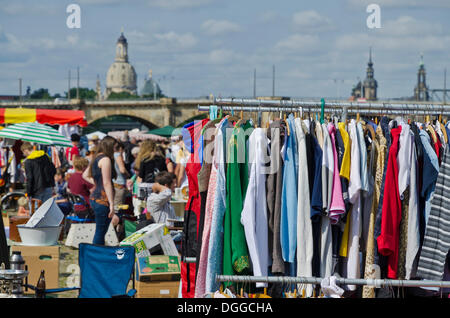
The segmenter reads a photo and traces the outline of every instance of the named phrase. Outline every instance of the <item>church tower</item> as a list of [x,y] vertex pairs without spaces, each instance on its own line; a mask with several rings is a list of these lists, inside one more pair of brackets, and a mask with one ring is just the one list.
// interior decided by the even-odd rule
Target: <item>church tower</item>
[[111,93],[128,93],[133,95],[137,95],[137,76],[134,67],[129,63],[128,52],[128,45],[127,40],[124,35],[122,30],[121,34],[116,43],[116,54],[115,59],[113,63],[108,70],[106,80],[106,89],[104,98],[107,99]]
[[421,55],[421,57],[417,78],[417,84],[414,90],[414,99],[417,101],[428,101],[429,99],[429,94],[428,89],[426,85],[426,73],[423,60],[423,55]]
[[377,100],[377,82],[374,78],[374,71],[372,59],[372,50],[370,47],[368,66],[366,72],[366,78],[363,83],[363,96],[366,100],[371,101]]

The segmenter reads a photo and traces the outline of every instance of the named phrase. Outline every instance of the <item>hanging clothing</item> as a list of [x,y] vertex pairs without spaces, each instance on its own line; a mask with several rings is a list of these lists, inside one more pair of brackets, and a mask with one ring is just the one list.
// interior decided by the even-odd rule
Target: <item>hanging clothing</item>
[[[250,269],[249,255],[245,237],[245,232],[241,222],[241,215],[248,183],[248,169],[247,146],[248,132],[243,132],[252,126],[247,123],[241,127],[236,126],[233,131],[228,147],[228,156],[226,181],[227,187],[227,192],[226,209],[224,221],[224,242],[223,275],[247,274]],[[225,286],[231,285],[226,282]]]
[[420,130],[420,135],[424,150],[424,158],[423,175],[421,196],[425,199],[425,208],[424,212],[425,224],[426,225],[428,221],[428,217],[431,209],[431,202],[433,195],[436,181],[438,177],[439,169],[439,160],[437,155],[435,151],[431,145],[431,139],[425,130]]
[[[366,251],[365,273],[364,276],[365,279],[376,279],[375,260],[374,261],[375,254],[375,243],[374,236],[376,212],[378,206],[380,195],[386,150],[386,140],[383,135],[381,126],[378,126],[376,130],[376,139],[373,141],[375,149],[376,163],[374,185],[374,193],[370,215],[368,231]],[[375,287],[365,285],[363,288],[362,298],[375,298]]]
[[205,282],[205,292],[213,292],[219,289],[219,284],[216,280],[216,274],[222,274],[223,260],[224,232],[224,216],[226,209],[226,172],[227,152],[225,148],[229,141],[230,136],[226,134],[227,128],[232,127],[230,122],[226,118],[218,130],[215,140],[215,149],[214,153],[217,170],[217,176],[212,214],[211,226],[208,250],[207,259],[206,277]]
[[298,156],[296,136],[296,130],[294,121],[294,117],[290,115],[287,121],[289,132],[285,138],[286,142],[283,171],[283,182],[281,208],[281,219],[280,228],[281,244],[283,260],[289,263],[293,263],[295,258],[295,253],[297,246],[297,223],[298,183]]
[[[182,257],[197,257],[198,228],[200,215],[200,206],[201,200],[198,188],[198,173],[201,168],[202,158],[201,130],[210,119],[204,119],[187,125],[183,127],[183,133],[184,139],[190,142],[185,146],[190,149],[191,155],[186,165],[186,173],[188,177],[189,187],[189,199],[186,205],[184,216],[184,235],[182,239]],[[196,264],[181,262],[181,274],[182,298],[192,298],[195,294],[195,282]]]
[[[250,136],[248,141],[249,155],[249,181],[241,215],[241,222],[244,227],[245,233],[245,238],[248,246],[254,276],[267,276],[269,264],[268,229],[266,195],[266,175],[268,170],[265,166],[268,156],[268,149],[267,138],[262,128],[256,128]],[[256,283],[256,287],[267,287],[267,283]]]
[[388,166],[386,174],[384,197],[384,202],[382,210],[381,233],[377,240],[379,253],[388,257],[388,270],[387,277],[393,279],[397,278],[398,260],[399,228],[401,217],[401,204],[398,187],[398,168],[397,161],[399,137],[401,132],[402,127],[399,126],[391,129],[392,141],[392,145],[390,149],[388,161]]
[[[203,238],[203,234],[205,223],[206,205],[211,172],[211,159],[213,158],[213,154],[214,146],[213,148],[215,134],[211,133],[216,131],[216,124],[212,119],[203,127],[202,132],[202,140],[203,144],[202,151],[202,165],[200,170],[197,175],[198,183],[198,190],[200,194],[200,212],[198,236],[196,263],[197,265],[199,264],[202,247],[204,241]],[[198,270],[198,266],[196,268],[196,279],[197,281]],[[210,199],[213,201],[213,198]],[[196,288],[197,290],[197,283]]]
[[284,122],[277,120],[270,124],[267,133],[268,137],[270,140],[270,166],[271,168],[266,180],[267,194],[267,203],[269,234],[269,252],[272,257],[271,272],[274,273],[284,273],[285,267],[282,255],[280,236],[281,208],[281,199],[283,184],[283,167],[284,163],[281,154],[281,147],[284,143],[285,137],[285,127]]
[[345,213],[345,206],[343,198],[342,190],[339,173],[338,159],[335,136],[336,136],[336,129],[334,125],[330,123],[328,126],[328,130],[331,138],[331,142],[333,150],[333,154],[334,170],[332,193],[331,202],[329,210],[330,219],[332,224],[336,224],[339,220],[340,216]]
[[[297,242],[296,246],[297,250],[297,276],[302,277],[312,277],[313,241],[311,219],[311,208],[309,180],[307,154],[306,137],[305,131],[302,125],[302,120],[299,118],[295,118],[295,134],[297,137],[298,168],[297,199],[297,207],[296,238]],[[306,286],[306,293],[308,297],[313,294],[311,286]],[[290,134],[294,134],[292,130]]]
[[[346,277],[351,278],[360,278],[359,246],[359,242],[361,230],[361,200],[360,196],[362,187],[361,166],[361,159],[360,154],[366,150],[364,144],[364,149],[360,149],[361,144],[360,140],[364,137],[359,135],[356,121],[352,119],[349,124],[349,135],[351,142],[351,153],[352,163],[349,178],[349,200],[352,205],[352,208],[350,212],[350,217],[347,217],[348,229],[348,257],[345,264],[346,266]],[[355,290],[357,286],[350,285],[347,287],[351,290]]]
[[320,267],[320,277],[328,277],[332,275],[333,266],[332,257],[332,244],[331,225],[329,215],[329,209],[331,204],[331,200],[333,187],[334,159],[333,146],[332,148],[331,139],[326,124],[322,124],[323,144],[322,169],[322,192],[323,214],[321,217],[321,240],[320,253],[321,251],[320,260],[321,258]]
[[[200,252],[197,262],[197,270],[195,290],[195,298],[201,297],[206,293],[206,278],[208,254],[212,221],[214,204],[217,184],[218,164],[219,160],[218,155],[224,153],[218,149],[224,144],[219,142],[220,138],[224,139],[220,133],[222,125],[227,122],[227,118],[223,118],[215,130],[214,136],[218,136],[218,140],[212,137],[210,142],[214,144],[212,151],[212,160],[210,165],[210,169],[208,185],[206,196],[204,215],[204,220],[201,244],[199,248]],[[203,179],[202,177],[201,170],[198,176],[199,180]],[[203,187],[203,182],[199,182],[199,192],[201,189],[200,183]],[[202,168],[206,166],[206,162],[204,161]],[[204,173],[207,174],[206,170]]]
[[448,194],[450,190],[450,155],[448,147],[444,154],[443,160],[439,172],[436,184],[436,189],[434,197],[431,203],[431,210],[426,228],[426,232],[418,264],[417,274],[421,279],[436,280],[442,280],[444,269],[445,261],[450,248],[450,238],[448,234],[450,231],[450,208],[447,202]]

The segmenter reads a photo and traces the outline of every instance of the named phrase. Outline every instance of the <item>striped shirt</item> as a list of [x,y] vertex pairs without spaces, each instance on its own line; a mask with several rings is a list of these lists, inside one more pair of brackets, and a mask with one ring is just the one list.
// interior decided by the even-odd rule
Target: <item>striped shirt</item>
[[444,273],[444,268],[447,254],[450,248],[450,198],[447,196],[450,191],[450,157],[449,148],[447,148],[444,155],[437,180],[436,184],[435,193],[431,203],[431,209],[427,225],[423,244],[419,260],[417,275],[423,279],[434,280],[442,280]]

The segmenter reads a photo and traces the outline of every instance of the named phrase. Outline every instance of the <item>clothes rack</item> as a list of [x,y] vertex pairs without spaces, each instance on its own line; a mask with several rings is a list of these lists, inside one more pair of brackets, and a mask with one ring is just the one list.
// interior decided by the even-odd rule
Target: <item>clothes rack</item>
[[[237,110],[247,112],[291,112],[295,111],[306,112],[320,112],[324,105],[326,113],[339,113],[343,112],[343,116],[356,114],[371,115],[411,115],[422,116],[434,113],[446,116],[450,116],[450,104],[406,102],[356,102],[324,101],[280,100],[268,100],[235,98],[214,98],[214,104],[225,111]],[[209,111],[209,106],[202,106],[198,105],[198,111]]]
[[[431,287],[450,288],[450,281],[438,281],[416,280],[401,280],[379,279],[354,279],[342,278],[336,277],[336,283],[342,285],[362,285],[373,286],[379,288],[384,286],[401,287]],[[256,282],[265,283],[298,284],[309,284],[320,285],[320,284],[324,278],[312,277],[299,277],[277,276],[268,276],[264,277],[252,276],[224,275],[216,275],[216,281],[221,282],[258,283]]]

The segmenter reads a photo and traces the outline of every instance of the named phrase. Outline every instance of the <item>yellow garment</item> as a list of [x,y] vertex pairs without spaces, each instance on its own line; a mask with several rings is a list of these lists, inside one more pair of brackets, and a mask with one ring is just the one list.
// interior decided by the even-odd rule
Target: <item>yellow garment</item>
[[344,147],[345,149],[344,153],[341,167],[340,172],[340,176],[346,178],[348,181],[350,178],[351,156],[351,140],[348,133],[345,128],[345,123],[341,122],[338,123],[338,128],[344,143]]
[[438,142],[437,141],[437,135],[433,127],[431,126],[433,125],[428,125],[427,128],[428,131],[430,131],[431,135],[432,138],[434,143]]
[[36,150],[32,152],[26,159],[35,159],[41,157],[46,154],[43,150],[37,151]]
[[441,130],[444,136],[445,143],[448,143],[448,138],[447,133],[445,127],[441,122],[440,124]]
[[5,120],[8,124],[12,124],[26,122],[35,122],[36,120],[36,110],[34,109],[18,108],[6,108],[5,111],[4,116]]
[[350,210],[347,215],[346,223],[344,231],[341,242],[341,245],[339,251],[339,255],[342,257],[347,257],[348,253],[349,232],[350,227],[351,215],[351,210]]

